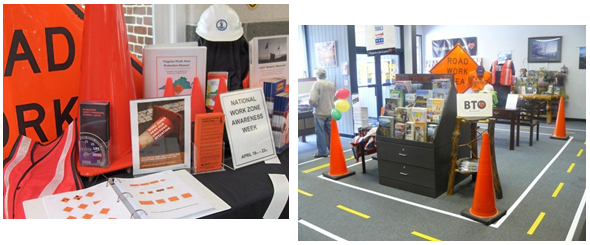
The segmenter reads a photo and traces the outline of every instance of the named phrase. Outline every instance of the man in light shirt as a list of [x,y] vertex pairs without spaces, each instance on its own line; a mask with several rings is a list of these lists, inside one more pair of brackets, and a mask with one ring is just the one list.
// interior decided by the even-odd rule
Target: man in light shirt
[[333,82],[326,80],[326,71],[322,68],[318,68],[316,71],[316,78],[317,80],[314,84],[311,90],[309,102],[310,106],[313,107],[313,111],[315,122],[316,139],[318,152],[313,156],[317,158],[322,157],[327,157],[329,153],[328,149],[330,144],[331,120],[331,112],[334,107],[335,86]]

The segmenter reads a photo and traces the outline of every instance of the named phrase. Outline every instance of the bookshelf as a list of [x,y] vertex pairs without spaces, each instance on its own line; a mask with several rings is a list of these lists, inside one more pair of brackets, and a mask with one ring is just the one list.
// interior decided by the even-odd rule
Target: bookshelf
[[[388,186],[435,198],[446,191],[452,150],[452,135],[455,127],[456,117],[456,93],[455,84],[451,82],[437,128],[432,142],[421,142],[396,138],[380,135],[376,137],[377,143],[379,183]],[[446,79],[453,81],[453,75],[443,74],[397,74],[396,81],[412,81],[412,84],[421,83],[423,89],[432,89],[434,79]],[[469,142],[469,127],[461,127],[460,142]],[[470,153],[468,149],[459,149],[458,158],[469,157]],[[468,175],[459,175],[455,180],[455,184],[465,179]]]

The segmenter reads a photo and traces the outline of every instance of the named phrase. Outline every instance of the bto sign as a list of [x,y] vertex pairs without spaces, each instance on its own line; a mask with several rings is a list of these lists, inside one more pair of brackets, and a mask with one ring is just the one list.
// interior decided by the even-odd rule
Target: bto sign
[[491,117],[493,108],[492,100],[492,94],[457,94],[457,115],[467,119],[475,119]]

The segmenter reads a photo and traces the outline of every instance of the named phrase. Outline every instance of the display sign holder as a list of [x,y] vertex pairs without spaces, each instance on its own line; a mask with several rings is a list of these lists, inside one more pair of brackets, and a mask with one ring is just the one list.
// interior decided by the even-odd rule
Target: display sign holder
[[133,172],[134,176],[158,172],[168,170],[189,169],[191,166],[191,149],[192,145],[190,137],[190,96],[176,96],[174,97],[168,97],[130,101],[132,146],[133,168]]
[[[192,175],[220,172],[225,171],[224,163],[225,157],[225,141],[220,143],[197,146],[194,144],[192,144],[193,150],[193,162],[190,171]],[[218,154],[209,149],[222,149]]]
[[266,105],[263,88],[253,88],[220,94],[220,100],[223,112],[225,116],[225,123],[230,145],[231,153],[231,162],[226,161],[227,167],[233,170],[260,162],[276,158],[276,151]]

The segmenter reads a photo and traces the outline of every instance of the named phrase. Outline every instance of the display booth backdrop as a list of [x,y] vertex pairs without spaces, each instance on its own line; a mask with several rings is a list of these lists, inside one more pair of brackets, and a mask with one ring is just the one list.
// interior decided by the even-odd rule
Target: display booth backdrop
[[[585,102],[586,80],[585,70],[579,69],[579,47],[586,47],[586,26],[542,26],[537,26],[424,26],[417,26],[417,35],[423,35],[424,45],[424,55],[423,60],[434,59],[432,53],[432,41],[436,40],[469,36],[478,37],[478,57],[483,58],[483,66],[489,70],[499,51],[512,51],[514,66],[518,77],[518,70],[523,67],[529,70],[539,70],[542,66],[549,70],[559,70],[564,64],[570,69],[565,84],[566,93],[569,97],[565,102],[566,118],[586,119],[586,103],[579,102]],[[546,36],[563,36],[561,63],[528,63],[526,59],[528,54],[528,38],[533,37],[542,37]]]

